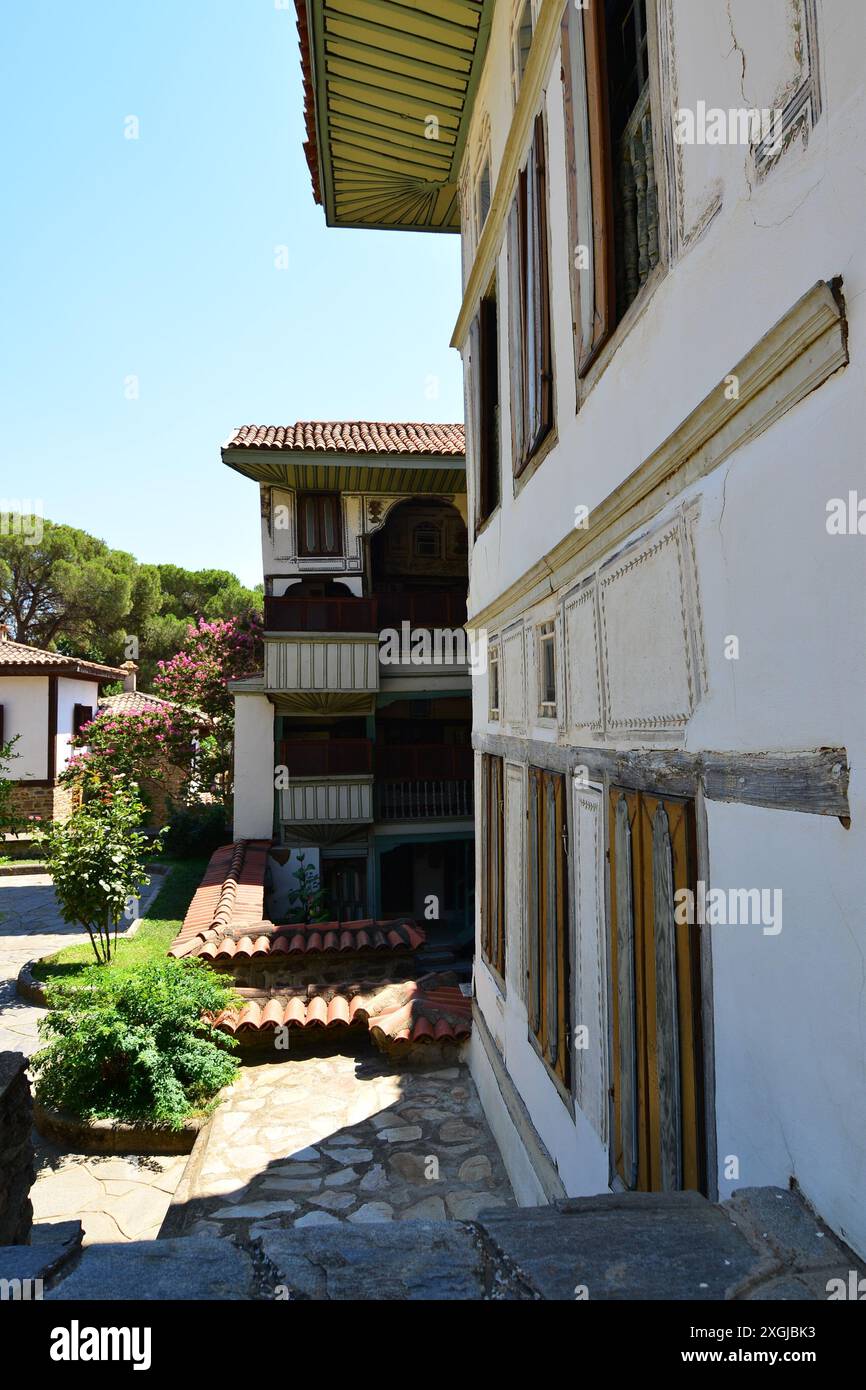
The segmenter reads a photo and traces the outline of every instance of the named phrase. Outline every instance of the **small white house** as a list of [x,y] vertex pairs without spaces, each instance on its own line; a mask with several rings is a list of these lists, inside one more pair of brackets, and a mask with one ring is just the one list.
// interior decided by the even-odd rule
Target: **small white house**
[[75,734],[96,715],[101,685],[124,678],[123,670],[10,641],[7,628],[0,626],[0,744],[15,740],[9,771],[14,784],[13,809],[23,816],[49,820],[66,818],[72,808],[72,792],[58,782],[68,761],[71,741]]

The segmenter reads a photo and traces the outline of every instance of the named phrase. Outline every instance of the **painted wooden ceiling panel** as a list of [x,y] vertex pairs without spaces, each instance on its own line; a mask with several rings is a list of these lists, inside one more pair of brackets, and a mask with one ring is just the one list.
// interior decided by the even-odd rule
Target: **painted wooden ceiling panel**
[[310,49],[304,57],[313,88],[314,128],[308,128],[314,181],[319,184],[329,225],[459,231],[458,175],[472,99],[486,48],[493,0],[302,0],[306,5],[306,26],[301,25],[302,49],[307,41]]

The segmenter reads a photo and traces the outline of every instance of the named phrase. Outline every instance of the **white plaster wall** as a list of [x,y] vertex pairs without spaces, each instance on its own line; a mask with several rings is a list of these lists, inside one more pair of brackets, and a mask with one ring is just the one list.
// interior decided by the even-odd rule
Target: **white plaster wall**
[[[667,274],[576,415],[567,233],[564,127],[559,52],[550,65],[546,102],[550,172],[551,281],[558,443],[515,499],[506,458],[510,427],[506,354],[500,358],[501,434],[506,455],[503,467],[503,503],[473,546],[469,614],[483,608],[569,531],[578,503],[593,508],[639,466],[805,291],[818,281],[844,274],[853,348],[862,342],[863,306],[857,296],[866,275],[866,255],[860,230],[866,221],[866,182],[857,173],[865,106],[860,64],[866,9],[847,0],[825,0],[820,43],[826,106],[805,150],[797,143],[764,182],[747,181],[749,155],[741,146],[723,147],[723,208]],[[679,67],[693,73],[693,87],[720,101],[742,103],[739,91],[740,56],[728,41],[726,51],[717,42],[719,24],[728,30],[723,0],[702,0],[703,30],[676,50]],[[494,174],[498,166],[511,117],[507,39],[508,6],[498,6],[475,112],[490,110]],[[504,245],[499,260],[499,322],[507,324],[507,261]],[[855,401],[863,390],[849,367],[846,389]],[[749,72],[756,94],[763,89],[757,72]],[[715,151],[703,146],[697,153],[707,157]]]
[[4,711],[4,741],[10,741],[15,735],[19,736],[13,751],[17,756],[10,762],[9,775],[14,780],[44,780],[47,776],[48,678],[37,676],[0,677],[0,703]]
[[90,682],[58,677],[57,713],[56,760],[56,776],[60,774],[67,764],[73,732],[74,704],[88,705],[96,716],[99,699],[99,688],[97,682]]
[[[866,1033],[866,939],[863,904],[866,899],[866,863],[862,839],[833,819],[711,803],[708,810],[712,886],[768,886],[782,889],[782,931],[774,937],[753,926],[712,926],[713,955],[717,1126],[720,1196],[739,1186],[773,1184],[785,1185],[794,1176],[822,1216],[860,1252],[866,1251],[866,1086],[864,1082],[864,1040]],[[729,1155],[739,1159],[739,1180],[727,1181],[723,1172]],[[852,809],[855,823],[866,815],[862,795]]]
[[[812,284],[843,275],[851,364],[672,505],[699,500],[695,534],[707,686],[676,741],[692,749],[785,750],[844,745],[852,766],[850,831],[833,818],[708,803],[710,885],[783,889],[784,927],[778,938],[748,927],[713,928],[717,1130],[721,1195],[726,1155],[740,1157],[740,1184],[799,1182],[825,1218],[860,1251],[866,1250],[866,1078],[863,1066],[866,982],[866,803],[862,775],[866,673],[866,563],[863,537],[826,534],[826,502],[854,490],[864,497],[866,289],[866,183],[859,172],[865,109],[862,70],[866,8],[846,0],[824,0],[819,9],[824,111],[807,144],[796,143],[764,181],[756,181],[744,148],[689,150],[685,159],[684,236],[694,232],[715,197],[721,208],[669,271],[575,415],[559,54],[551,64],[548,86],[552,302],[558,443],[515,498],[506,460],[502,504],[472,549],[469,614],[488,604],[568,533],[577,503],[593,508],[633,472]],[[754,6],[702,0],[701,8],[676,0],[680,100],[742,105],[740,45],[746,45],[745,97],[749,105],[771,105],[791,75],[789,34],[754,41]],[[481,963],[475,971],[478,1002],[503,1051],[508,1069],[571,1192],[604,1190],[608,1163],[590,1125],[575,1124],[526,1039],[525,1009],[515,996],[504,999]],[[487,66],[476,106],[490,111],[494,173],[511,120],[505,6],[497,6]],[[486,677],[472,681],[475,729],[507,731],[487,721]],[[500,360],[503,444],[509,440],[507,359]],[[500,323],[508,323],[505,252],[499,262]],[[614,748],[646,744],[646,737],[604,738]],[[725,638],[739,638],[739,660],[725,659]],[[489,1079],[483,1094],[499,1106]]]
[[233,839],[271,839],[273,831],[274,807],[274,707],[264,694],[237,694],[235,698],[234,800]]

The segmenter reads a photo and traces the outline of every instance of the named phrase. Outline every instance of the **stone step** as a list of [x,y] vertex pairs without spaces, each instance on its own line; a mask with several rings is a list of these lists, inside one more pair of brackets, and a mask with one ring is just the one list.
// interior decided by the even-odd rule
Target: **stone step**
[[257,1230],[241,1249],[229,1236],[192,1237],[73,1248],[62,1242],[0,1248],[0,1280],[44,1280],[46,1300],[184,1299],[193,1300],[514,1300],[828,1300],[837,1280],[845,1286],[864,1275],[864,1267],[792,1191],[766,1188],[739,1190],[731,1201],[714,1205],[695,1193],[649,1194],[627,1193],[568,1200],[549,1207],[493,1210],[472,1222],[410,1222]]

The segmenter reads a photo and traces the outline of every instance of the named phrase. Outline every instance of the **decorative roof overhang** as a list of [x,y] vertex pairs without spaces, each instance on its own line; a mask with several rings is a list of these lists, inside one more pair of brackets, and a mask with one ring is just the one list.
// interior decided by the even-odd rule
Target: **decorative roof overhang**
[[263,483],[306,491],[331,490],[343,492],[461,494],[466,492],[466,462],[450,456],[408,455],[336,455],[325,457],[320,453],[306,455],[298,453],[285,454],[247,449],[224,449],[222,456],[225,464],[247,477]]
[[329,226],[458,232],[460,223],[458,177],[472,101],[486,51],[494,0],[296,0],[306,103],[307,141],[305,147],[316,199],[322,203]]

